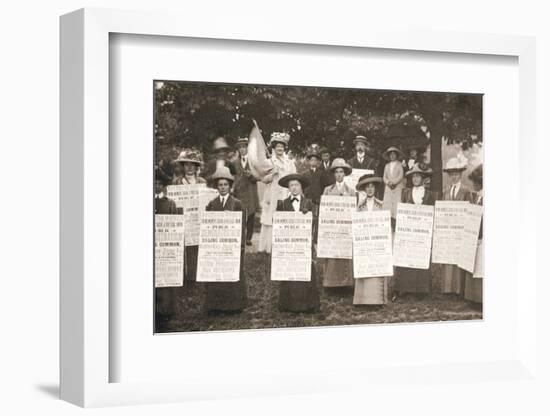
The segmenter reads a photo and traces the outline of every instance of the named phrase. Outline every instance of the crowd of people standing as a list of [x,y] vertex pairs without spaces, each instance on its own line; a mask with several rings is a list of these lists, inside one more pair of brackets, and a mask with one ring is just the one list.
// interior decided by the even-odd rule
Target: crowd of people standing
[[[299,172],[295,163],[288,155],[290,136],[286,133],[274,132],[269,140],[271,171],[260,179],[253,175],[248,150],[248,137],[238,138],[233,149],[222,136],[213,141],[212,159],[205,162],[200,151],[185,148],[174,161],[171,175],[160,167],[156,170],[155,209],[156,214],[176,214],[175,204],[166,197],[166,185],[207,184],[217,190],[219,195],[210,202],[205,210],[218,211],[229,210],[243,212],[243,248],[240,256],[245,256],[245,246],[252,246],[256,220],[259,215],[260,229],[256,247],[249,248],[268,255],[271,251],[273,211],[312,212],[314,220],[313,233],[311,278],[310,282],[279,282],[278,310],[294,312],[313,312],[319,309],[320,302],[317,281],[321,280],[323,290],[349,293],[353,305],[384,305],[408,293],[422,298],[432,293],[432,271],[395,267],[393,276],[354,279],[352,259],[317,259],[315,254],[320,200],[323,195],[356,197],[358,211],[388,210],[391,214],[392,228],[394,230],[398,203],[434,205],[436,200],[458,200],[483,205],[482,164],[468,175],[475,188],[471,190],[462,183],[465,165],[456,158],[450,158],[443,170],[449,179],[450,184],[440,196],[428,188],[433,170],[421,159],[421,151],[416,148],[408,149],[407,156],[399,147],[389,146],[380,158],[373,155],[371,143],[365,136],[356,136],[353,142],[355,156],[348,160],[339,157],[333,158],[329,149],[314,145],[308,148],[305,157],[306,167]],[[237,313],[247,306],[247,288],[241,260],[241,273],[239,282],[207,283],[205,309],[210,312]],[[443,265],[440,292],[481,304],[482,300],[482,281],[454,265]],[[198,246],[188,246],[185,250],[185,282],[193,284],[196,280]],[[157,289],[157,313],[161,316],[171,316],[175,300],[169,288]],[[360,177],[355,187],[349,186],[344,180],[354,169],[367,169],[373,172]],[[478,246],[481,247],[481,232]]]

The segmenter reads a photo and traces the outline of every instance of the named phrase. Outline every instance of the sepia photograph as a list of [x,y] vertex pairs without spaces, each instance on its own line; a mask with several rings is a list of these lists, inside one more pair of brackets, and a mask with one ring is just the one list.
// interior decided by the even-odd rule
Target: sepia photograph
[[483,94],[420,91],[404,91],[298,86],[238,84],[154,80],[154,241],[155,333],[213,331],[477,320],[483,319]]

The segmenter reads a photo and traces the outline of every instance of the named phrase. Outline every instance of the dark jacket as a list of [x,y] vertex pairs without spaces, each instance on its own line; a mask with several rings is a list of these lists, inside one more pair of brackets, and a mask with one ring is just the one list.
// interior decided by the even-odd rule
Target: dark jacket
[[[289,197],[283,200],[277,200],[277,211],[294,211],[291,200],[293,196],[289,196]],[[300,211],[304,213],[308,212],[313,211],[313,202],[302,195],[300,201]]]
[[325,162],[321,162],[319,169],[321,170],[321,185],[323,190],[328,186],[334,183],[335,181],[334,176],[331,170],[330,169],[331,162],[329,162],[329,164],[327,168],[325,168],[324,163]]
[[[461,183],[461,185],[454,199],[456,201],[467,201],[472,203],[473,202],[473,194],[469,188],[465,187],[463,183]],[[442,199],[445,200],[454,200],[451,196],[451,192],[452,186],[448,186],[443,192]]]
[[243,169],[240,158],[233,163],[236,174],[235,177],[235,181],[233,190],[235,197],[239,199],[247,213],[248,216],[256,212],[259,206],[259,202],[257,184],[257,180],[250,173],[248,158],[245,166]]
[[[434,205],[437,198],[437,193],[425,189],[424,197],[423,198],[422,205]],[[404,188],[402,191],[401,202],[406,203],[415,204],[412,196],[412,188]]]
[[349,160],[348,163],[353,169],[369,169],[373,170],[376,175],[381,175],[379,160],[376,159],[366,154],[361,163],[356,156]]
[[165,196],[161,197],[163,198],[159,198],[155,197],[155,214],[177,214],[177,210],[175,202],[171,199],[170,199]]
[[323,172],[322,168],[317,168],[314,173],[311,169],[307,170],[303,175],[309,180],[310,184],[305,190],[304,194],[306,198],[310,199],[314,204],[319,205],[320,201],[320,197],[324,189],[323,182]]
[[241,201],[234,197],[228,194],[227,200],[224,207],[221,204],[219,196],[213,199],[208,203],[206,207],[206,211],[225,211],[223,210],[232,211],[243,211],[243,207]]

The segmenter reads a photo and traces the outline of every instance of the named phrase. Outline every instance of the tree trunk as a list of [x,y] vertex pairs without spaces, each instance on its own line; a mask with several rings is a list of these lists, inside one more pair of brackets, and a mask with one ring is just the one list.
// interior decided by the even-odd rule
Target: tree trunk
[[442,141],[443,135],[439,128],[430,126],[430,138],[431,142],[430,151],[430,158],[431,166],[433,173],[431,180],[431,190],[437,192],[439,197],[441,196],[442,192],[442,187],[443,183],[442,178]]

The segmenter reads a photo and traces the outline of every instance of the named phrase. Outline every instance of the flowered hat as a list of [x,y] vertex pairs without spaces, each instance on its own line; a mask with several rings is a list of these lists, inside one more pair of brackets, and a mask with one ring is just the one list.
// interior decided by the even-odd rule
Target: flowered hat
[[455,157],[448,160],[444,169],[442,170],[445,172],[461,172],[465,170],[466,170],[466,163],[460,160],[456,157]]
[[331,172],[338,168],[343,168],[346,176],[351,174],[352,170],[351,166],[347,164],[345,160],[342,158],[335,158],[332,163],[330,168]]
[[269,144],[273,147],[276,143],[281,143],[285,145],[285,147],[289,145],[288,144],[290,139],[290,135],[286,133],[280,132],[272,132]]
[[181,152],[176,160],[174,160],[174,163],[180,163],[186,162],[193,163],[199,166],[201,166],[203,162],[202,159],[202,155],[200,151],[194,149],[190,149],[188,148],[186,149],[185,149]]
[[415,173],[418,173],[425,177],[430,176],[434,173],[433,172],[426,164],[422,163],[415,163],[415,164],[411,170],[407,171],[405,175],[407,176],[411,175]]

